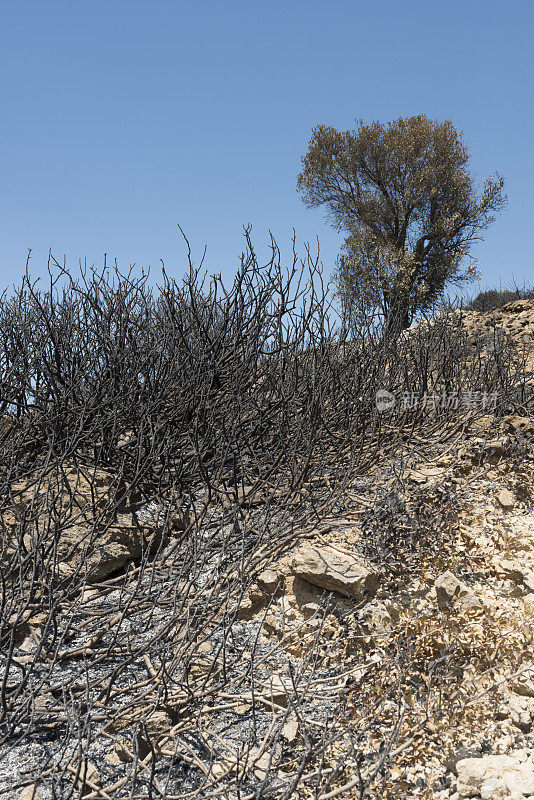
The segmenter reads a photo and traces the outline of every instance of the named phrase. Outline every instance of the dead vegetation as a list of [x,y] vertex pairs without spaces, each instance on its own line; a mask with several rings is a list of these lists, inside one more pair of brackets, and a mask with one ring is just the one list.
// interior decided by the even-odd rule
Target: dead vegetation
[[[216,277],[206,282],[192,264],[182,285],[165,276],[155,289],[146,276],[89,270],[76,277],[51,262],[49,288],[42,289],[28,279],[0,304],[0,760],[2,796],[16,798],[28,786],[43,798],[115,799],[266,798],[402,797],[403,765],[448,731],[485,715],[476,695],[492,700],[495,665],[518,666],[525,640],[522,616],[501,618],[474,606],[453,615],[414,604],[414,585],[452,568],[477,576],[483,565],[458,547],[467,506],[458,482],[492,460],[492,450],[459,451],[462,436],[483,412],[462,406],[462,396],[495,396],[494,425],[512,413],[531,417],[531,381],[524,352],[495,328],[492,337],[469,335],[457,315],[447,314],[392,344],[373,330],[338,330],[317,261],[309,255],[284,269],[274,240],[269,264],[258,265],[247,233],[247,251],[231,288]],[[296,548],[331,548],[376,572],[362,596],[338,583],[294,568]],[[496,457],[499,464],[516,460],[526,503],[531,493],[528,438],[512,431]],[[458,395],[458,404],[397,405],[387,414],[376,411],[375,394],[381,388],[399,397]],[[433,488],[411,482],[409,467],[432,451],[445,459]],[[472,676],[471,689],[458,676]]]

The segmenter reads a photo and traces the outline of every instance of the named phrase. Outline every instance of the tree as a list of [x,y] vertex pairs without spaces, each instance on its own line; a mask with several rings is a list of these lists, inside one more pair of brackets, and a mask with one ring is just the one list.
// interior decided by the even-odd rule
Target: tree
[[335,227],[348,233],[338,260],[337,281],[340,298],[347,313],[361,302],[379,311],[386,321],[386,336],[396,336],[411,323],[416,313],[429,308],[443,293],[447,284],[458,284],[478,277],[474,261],[462,270],[462,265],[471,245],[492,222],[506,200],[503,190],[504,180],[498,174],[486,179],[480,191],[476,190],[473,177],[468,169],[469,153],[461,135],[449,119],[439,123],[421,115],[394,120],[386,125],[376,122],[367,125],[360,119],[354,131],[341,131],[320,124],[314,129],[298,180],[298,187],[308,207],[326,206]]

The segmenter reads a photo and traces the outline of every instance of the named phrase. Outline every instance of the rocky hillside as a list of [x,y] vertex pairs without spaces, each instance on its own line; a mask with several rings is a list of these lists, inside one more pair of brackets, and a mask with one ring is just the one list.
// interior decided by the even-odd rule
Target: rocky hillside
[[513,300],[500,308],[484,312],[465,310],[460,313],[464,323],[469,330],[474,331],[496,327],[507,335],[513,338],[516,343],[531,344],[534,333],[534,300],[529,299]]
[[[362,713],[374,703],[373,734],[396,733],[382,781],[375,782],[375,797],[512,798],[533,796],[534,754],[534,514],[532,509],[534,424],[530,418],[510,416],[499,424],[491,417],[479,421],[471,436],[444,449],[408,456],[396,476],[379,476],[354,498],[351,513],[337,516],[329,525],[271,565],[248,594],[243,609],[261,628],[264,638],[282,643],[288,652],[301,658],[312,640],[327,667],[340,670],[348,715]],[[357,777],[345,782],[342,794],[358,789]],[[379,531],[370,550],[369,528]],[[317,643],[314,636],[318,627],[322,631]]]
[[467,310],[459,313],[463,324],[468,332],[473,335],[480,335],[483,331],[486,335],[490,335],[494,330],[498,330],[514,343],[519,350],[524,349],[529,356],[528,370],[534,370],[534,364],[531,350],[534,339],[534,300],[528,299],[515,300],[498,309],[484,312],[479,312]]
[[[532,359],[534,301],[517,301],[493,313],[462,312],[460,318],[470,338],[489,337],[500,330],[527,359],[523,395],[505,415],[490,407],[459,410],[452,423],[427,426],[424,438],[411,434],[391,458],[377,454],[372,465],[345,480],[342,473],[324,477],[324,502],[306,499],[300,506],[279,507],[275,486],[268,500],[247,485],[212,498],[209,491],[198,491],[191,502],[134,499],[113,472],[91,468],[66,457],[59,470],[46,467],[11,486],[11,503],[1,513],[2,560],[12,566],[14,553],[61,562],[53,586],[25,585],[25,605],[13,605],[7,629],[0,756],[0,795],[8,800],[63,798],[212,798],[245,799],[333,798],[534,800],[534,441]],[[6,597],[20,579],[11,567],[2,572]],[[66,519],[61,535],[50,543],[51,521]],[[45,588],[51,599],[46,611],[33,599]]]

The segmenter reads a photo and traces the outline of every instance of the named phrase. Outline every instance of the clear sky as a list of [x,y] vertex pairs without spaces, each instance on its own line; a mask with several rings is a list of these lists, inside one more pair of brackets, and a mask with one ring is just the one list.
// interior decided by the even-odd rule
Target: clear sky
[[157,270],[162,258],[170,275],[180,276],[185,270],[185,248],[176,223],[188,234],[197,261],[207,244],[206,268],[232,278],[242,247],[242,226],[251,223],[258,252],[263,254],[270,229],[286,254],[294,227],[299,244],[319,238],[325,270],[330,274],[341,241],[320,210],[307,210],[296,192],[296,178],[313,126],[321,122],[341,129],[354,128],[354,118],[386,120],[422,113],[437,119],[451,118],[465,136],[472,153],[472,167],[482,177],[496,170],[506,176],[509,205],[475,252],[486,274],[482,285],[534,280],[533,224],[534,164],[532,133],[534,129],[534,14],[532,0],[402,0],[259,0],[199,0],[192,2],[153,0],[31,1],[2,2],[0,18],[1,109],[0,286],[20,281],[28,248],[32,248],[31,272],[42,275],[50,247],[57,258],[75,266],[80,258],[99,265],[105,252],[125,269],[132,263]]

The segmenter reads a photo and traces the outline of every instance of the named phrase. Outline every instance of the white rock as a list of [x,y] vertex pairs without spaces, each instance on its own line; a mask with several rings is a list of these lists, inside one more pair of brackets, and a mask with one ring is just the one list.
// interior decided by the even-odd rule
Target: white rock
[[504,559],[497,555],[492,557],[491,562],[498,576],[501,576],[514,582],[520,584],[524,582],[524,571],[523,566],[519,563],[510,559]]
[[297,715],[291,712],[281,731],[281,735],[289,742],[293,742],[296,738],[298,733],[299,725]]
[[516,770],[509,772],[504,775],[504,780],[510,793],[512,793],[527,795],[534,793],[534,770],[522,765],[521,770]]
[[504,780],[497,778],[490,778],[489,780],[485,781],[480,790],[480,797],[484,800],[503,800],[503,798],[508,798],[509,792],[506,784]]
[[510,688],[517,694],[526,697],[534,698],[534,666],[529,669],[527,669],[511,681]]
[[527,696],[521,696],[513,693],[507,700],[508,715],[514,724],[518,726],[523,732],[528,732],[531,728],[534,716],[534,698]]
[[271,760],[270,753],[265,753],[254,761],[253,771],[258,780],[263,781],[267,777]]
[[330,547],[305,544],[295,550],[291,563],[291,567],[294,574],[311,584],[325,590],[334,591],[361,600],[371,596],[376,592],[380,582],[380,577],[378,572],[372,565],[366,564],[361,559],[351,555],[343,553]]
[[[457,789],[458,793],[461,798],[480,796],[483,786],[487,800],[508,796],[499,793],[502,789],[502,783],[506,787],[508,795],[521,793],[526,796],[534,791],[534,769],[530,764],[522,763],[510,756],[498,756],[494,755],[480,758],[471,758],[460,761],[457,765],[458,776]],[[494,794],[489,793],[494,790]]]
[[267,569],[258,575],[257,580],[258,586],[264,591],[268,593],[274,592],[281,584],[283,577],[273,570]]
[[515,498],[512,492],[505,488],[498,493],[497,499],[502,508],[509,510],[514,508],[515,504]]

